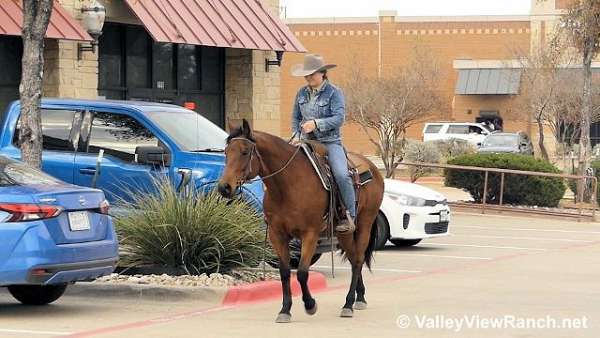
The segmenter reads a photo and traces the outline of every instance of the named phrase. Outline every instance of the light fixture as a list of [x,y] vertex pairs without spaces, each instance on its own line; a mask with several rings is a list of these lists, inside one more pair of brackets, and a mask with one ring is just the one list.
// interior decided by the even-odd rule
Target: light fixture
[[102,29],[105,21],[106,13],[105,8],[99,1],[95,0],[92,3],[81,8],[82,15],[81,17],[81,21],[84,28],[94,40],[88,46],[81,43],[78,44],[78,60],[81,60],[83,52],[90,51],[95,54],[98,44],[98,39],[102,33]]
[[275,51],[277,60],[270,60],[267,58],[265,58],[265,72],[269,72],[269,66],[274,65],[279,66],[280,68],[282,60],[284,51]]

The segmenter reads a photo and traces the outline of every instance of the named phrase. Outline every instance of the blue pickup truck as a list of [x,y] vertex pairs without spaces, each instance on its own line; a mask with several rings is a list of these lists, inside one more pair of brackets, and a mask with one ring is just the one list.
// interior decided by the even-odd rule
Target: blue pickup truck
[[[221,174],[225,163],[224,148],[227,135],[225,131],[195,112],[175,105],[138,101],[55,99],[42,99],[41,113],[43,141],[42,170],[47,173],[65,182],[86,187],[92,186],[103,190],[109,202],[128,198],[130,191],[149,190],[153,188],[152,179],[159,175],[167,175],[176,187],[192,187],[196,189],[212,189]],[[22,158],[18,147],[20,104],[16,101],[10,104],[4,116],[0,141],[0,155],[15,159]],[[257,181],[242,187],[241,196],[262,212],[263,182]],[[321,254],[331,250],[331,241],[324,237],[320,241],[313,262],[317,261]],[[300,242],[291,241],[291,265],[296,266],[299,260]],[[338,242],[333,238],[334,247]]]
[[[43,171],[65,182],[89,188],[93,184],[104,191],[110,203],[120,198],[127,199],[130,191],[152,190],[153,176],[166,175],[177,187],[189,184],[197,189],[211,188],[219,177],[224,165],[223,147],[227,134],[223,130],[195,112],[178,106],[147,102],[98,100],[43,99],[41,106],[43,145]],[[20,159],[19,138],[19,125],[20,105],[17,100],[11,104],[5,114],[0,139],[0,154],[15,159]],[[261,181],[243,186],[242,196],[260,210],[262,209],[263,187]]]

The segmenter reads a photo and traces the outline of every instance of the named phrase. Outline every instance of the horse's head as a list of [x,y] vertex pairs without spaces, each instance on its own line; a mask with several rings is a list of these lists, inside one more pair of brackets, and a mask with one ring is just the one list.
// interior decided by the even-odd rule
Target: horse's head
[[227,139],[227,146],[225,151],[226,159],[226,164],[218,185],[218,191],[223,197],[232,198],[239,187],[245,182],[257,176],[259,171],[260,164],[252,129],[245,118],[240,127],[235,127],[229,124],[230,134]]

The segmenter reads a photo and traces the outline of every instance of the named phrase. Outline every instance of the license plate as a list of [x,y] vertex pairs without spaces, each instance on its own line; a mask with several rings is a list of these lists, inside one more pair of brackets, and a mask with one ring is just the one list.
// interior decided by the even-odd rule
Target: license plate
[[440,211],[440,222],[448,222],[449,218],[448,216],[448,212],[447,210],[444,210]]
[[69,224],[71,232],[72,231],[80,231],[89,230],[90,228],[90,223],[87,211],[83,211],[81,212],[72,212],[68,213]]

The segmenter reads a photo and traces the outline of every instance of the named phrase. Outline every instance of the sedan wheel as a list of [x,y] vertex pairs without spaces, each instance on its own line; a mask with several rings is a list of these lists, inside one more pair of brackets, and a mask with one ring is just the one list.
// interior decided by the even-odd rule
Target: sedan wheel
[[54,302],[63,295],[67,287],[67,284],[58,284],[56,285],[18,285],[8,286],[9,291],[17,300],[26,305],[45,305]]
[[400,239],[391,239],[390,241],[397,247],[406,247],[413,246],[421,242],[422,239],[412,239],[408,240]]

